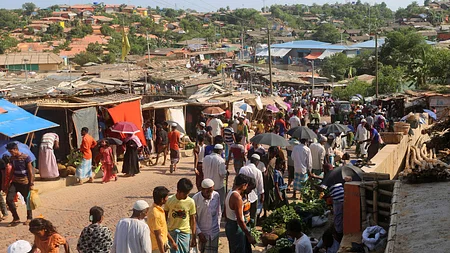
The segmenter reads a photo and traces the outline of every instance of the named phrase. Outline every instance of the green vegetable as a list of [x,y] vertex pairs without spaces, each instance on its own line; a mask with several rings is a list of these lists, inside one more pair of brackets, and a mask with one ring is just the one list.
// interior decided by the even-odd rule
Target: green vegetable
[[68,160],[67,164],[72,166],[76,167],[81,164],[83,156],[83,155],[80,150],[76,149],[73,150],[72,149],[69,155],[67,155],[67,160]]
[[262,227],[263,232],[272,232],[274,228],[278,225],[287,223],[291,220],[296,219],[300,219],[300,217],[292,206],[285,206],[278,208],[267,217],[264,221],[264,223]]
[[250,228],[250,232],[252,236],[256,241],[258,244],[260,241],[260,237],[261,239],[262,232],[257,230],[257,229],[253,227],[254,228]]
[[186,150],[194,149],[195,147],[195,143],[193,142],[189,142],[191,143],[187,143],[184,148]]
[[281,249],[288,247],[290,247],[294,244],[289,239],[285,238],[280,238],[276,243],[276,247],[280,248]]

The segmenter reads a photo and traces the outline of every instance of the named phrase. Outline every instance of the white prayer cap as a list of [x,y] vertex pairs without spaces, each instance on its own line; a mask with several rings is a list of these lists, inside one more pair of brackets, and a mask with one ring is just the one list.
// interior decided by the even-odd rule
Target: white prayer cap
[[22,240],[18,240],[10,245],[7,250],[7,253],[27,253],[31,251],[32,250],[32,246],[31,245],[28,241]]
[[203,180],[201,184],[201,187],[207,189],[205,188],[210,188],[214,186],[214,181],[208,178],[207,178]]
[[257,154],[253,154],[251,157],[256,159],[259,160],[260,160],[260,156]]
[[223,145],[221,144],[216,144],[214,147],[215,150],[223,150]]
[[200,126],[205,127],[207,125],[203,122],[200,122]]
[[327,125],[327,122],[325,121],[321,124],[323,125]]
[[366,123],[367,122],[366,119],[362,119],[361,122],[362,123]]
[[330,138],[334,139],[335,138],[335,134],[334,133],[330,133],[328,136],[328,138]]
[[322,135],[319,140],[319,142],[327,142],[327,137],[326,137]]
[[171,126],[173,127],[177,127],[177,123],[172,123]]
[[144,200],[138,200],[134,203],[133,208],[134,210],[141,211],[147,209],[145,208],[149,208],[149,204]]

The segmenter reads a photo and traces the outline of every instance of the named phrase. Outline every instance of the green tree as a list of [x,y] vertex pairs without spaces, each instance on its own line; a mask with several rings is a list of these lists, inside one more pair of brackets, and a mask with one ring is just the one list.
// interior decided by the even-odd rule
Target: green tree
[[336,43],[339,42],[341,35],[336,27],[331,24],[327,23],[320,25],[317,30],[313,35],[313,39],[315,40],[332,43]]
[[22,7],[23,10],[25,15],[29,16],[34,12],[37,7],[34,3],[30,2],[27,2],[23,4]]
[[50,24],[46,32],[46,33],[59,38],[63,37],[64,33],[64,31],[63,27],[58,24],[54,23],[52,24]]
[[109,53],[103,56],[102,59],[103,62],[109,64],[115,63],[116,61],[116,57],[114,53],[109,52]]
[[4,33],[0,35],[0,54],[4,54],[9,49],[17,46],[18,42],[18,40],[14,38],[9,36],[9,34],[5,33]]
[[17,15],[17,13],[4,9],[0,9],[0,27],[3,29],[9,30],[13,30],[21,26],[21,24],[24,25],[20,20],[19,15]]
[[82,52],[80,53],[75,55],[73,62],[74,62],[80,65],[83,65],[90,62],[95,62],[95,63],[99,62],[99,61],[98,57],[94,54],[89,52]]
[[340,100],[350,100],[350,98],[356,94],[360,94],[365,97],[369,96],[374,94],[374,87],[370,84],[366,82],[362,81],[361,81],[356,78],[357,79],[354,79],[348,83],[347,87],[338,87],[334,88],[332,93],[334,97],[339,99]]
[[95,43],[89,43],[87,49],[86,47],[86,52],[91,53],[99,57],[103,55],[103,46],[97,42]]
[[[378,82],[379,86],[379,93],[382,94],[387,94],[396,92],[400,89],[403,82],[404,78],[405,71],[404,68],[399,66],[395,68],[389,65],[384,65],[379,68]],[[374,80],[372,85],[375,86],[376,84],[376,80]]]
[[321,74],[331,79],[333,75],[334,76],[335,76],[334,80],[339,81],[345,79],[346,76],[350,69],[352,65],[352,59],[347,57],[346,54],[342,53],[338,53],[326,58],[325,58],[322,64],[321,69]]
[[101,31],[102,35],[107,36],[111,36],[114,31],[115,30],[108,25],[104,24],[100,29],[100,33]]
[[425,0],[424,2],[424,6],[429,6],[429,5],[431,1],[429,0]]

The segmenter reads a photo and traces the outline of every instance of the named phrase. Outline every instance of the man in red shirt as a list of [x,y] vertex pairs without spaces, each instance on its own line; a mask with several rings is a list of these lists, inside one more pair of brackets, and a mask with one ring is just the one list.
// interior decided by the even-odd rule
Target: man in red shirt
[[170,154],[170,158],[171,162],[170,169],[170,173],[172,173],[176,170],[176,166],[179,161],[180,155],[179,145],[180,139],[180,133],[177,129],[176,131],[177,125],[178,124],[174,123],[173,123],[171,127],[172,131],[169,132],[168,135]]

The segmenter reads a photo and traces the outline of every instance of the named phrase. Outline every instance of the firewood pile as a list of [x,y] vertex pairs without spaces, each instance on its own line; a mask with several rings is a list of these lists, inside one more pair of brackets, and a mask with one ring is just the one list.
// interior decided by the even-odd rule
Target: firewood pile
[[428,149],[426,143],[422,143],[418,145],[410,145],[407,150],[405,168],[400,174],[406,182],[415,183],[420,183],[441,181],[445,181],[450,179],[450,165],[442,160],[447,160],[447,156],[450,156],[450,150],[448,149],[437,152],[433,151],[436,149]]

